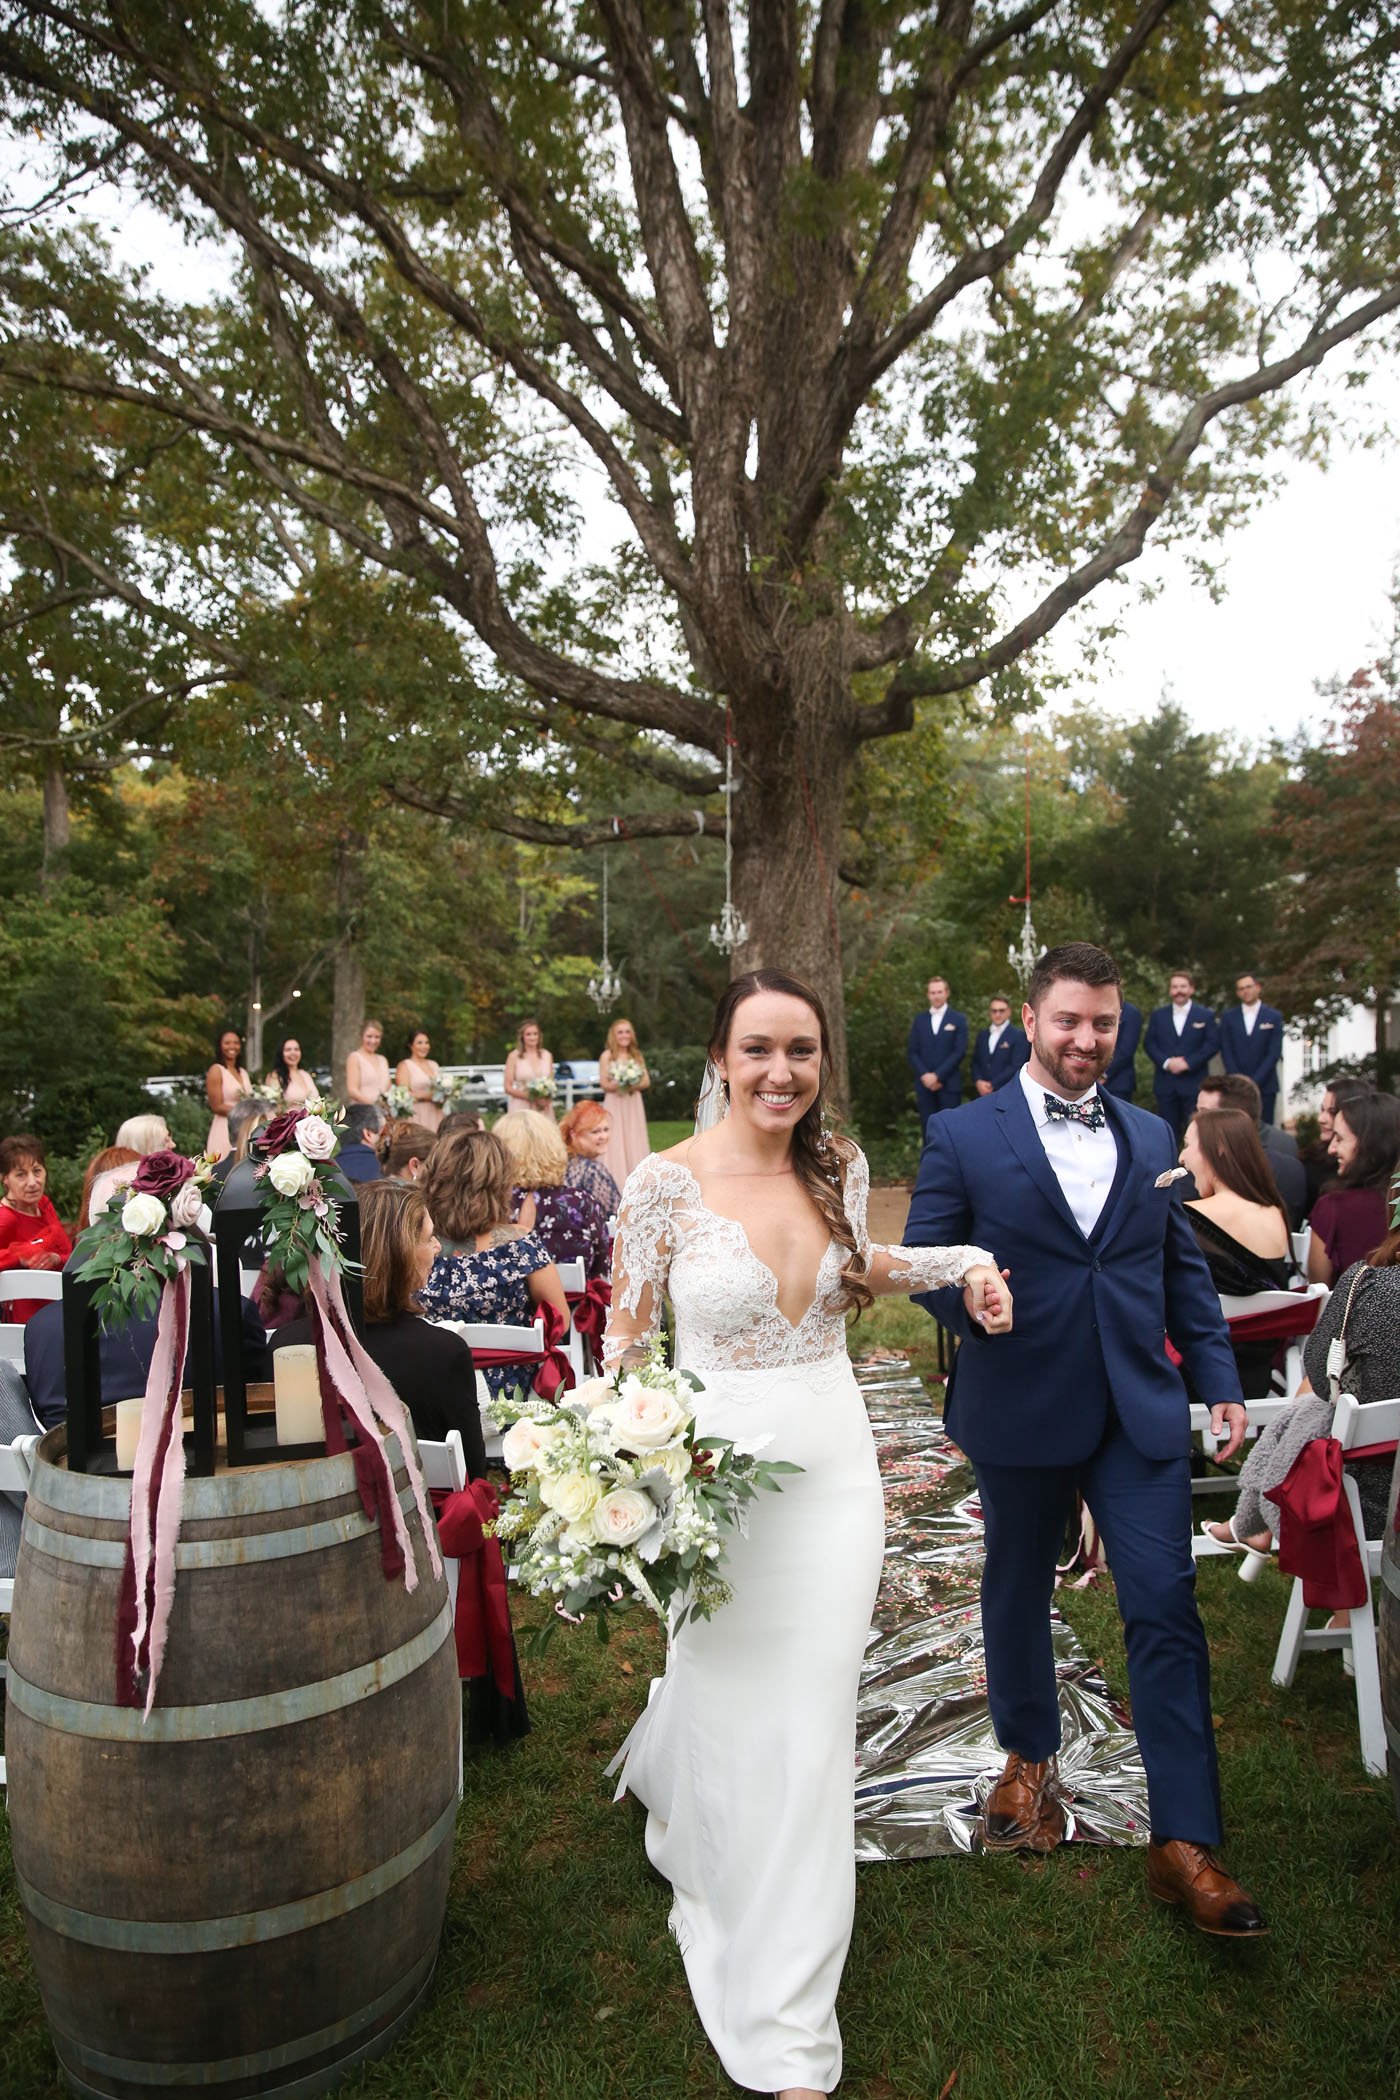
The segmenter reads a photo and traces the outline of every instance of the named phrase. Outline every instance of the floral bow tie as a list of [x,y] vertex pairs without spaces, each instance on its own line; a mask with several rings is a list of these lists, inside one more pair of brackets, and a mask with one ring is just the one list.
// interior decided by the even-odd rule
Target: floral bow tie
[[1047,1092],[1045,1096],[1046,1113],[1049,1120],[1061,1120],[1079,1122],[1092,1131],[1104,1128],[1106,1117],[1102,1102],[1097,1094],[1085,1100],[1075,1103],[1067,1102]]

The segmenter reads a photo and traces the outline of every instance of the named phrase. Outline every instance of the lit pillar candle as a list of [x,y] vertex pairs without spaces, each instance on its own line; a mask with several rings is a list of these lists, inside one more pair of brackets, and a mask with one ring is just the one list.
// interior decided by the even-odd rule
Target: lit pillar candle
[[115,1408],[116,1465],[119,1471],[130,1472],[134,1470],[141,1425],[144,1398],[139,1396],[117,1401]]
[[320,1444],[324,1442],[324,1429],[315,1348],[310,1345],[293,1345],[277,1349],[273,1354],[273,1371],[276,1435],[278,1445]]

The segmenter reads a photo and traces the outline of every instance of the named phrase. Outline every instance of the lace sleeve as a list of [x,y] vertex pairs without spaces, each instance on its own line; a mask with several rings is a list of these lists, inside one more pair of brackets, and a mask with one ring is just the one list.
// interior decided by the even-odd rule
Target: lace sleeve
[[981,1265],[996,1268],[994,1255],[977,1246],[913,1247],[873,1243],[868,1230],[869,1169],[864,1154],[858,1151],[847,1169],[844,1192],[845,1208],[861,1252],[867,1256],[870,1264],[867,1282],[876,1295],[896,1295],[927,1291],[961,1283],[969,1269]]
[[661,1327],[663,1304],[675,1239],[671,1215],[672,1181],[661,1161],[650,1155],[628,1176],[622,1194],[613,1249],[612,1301],[603,1342],[604,1371],[610,1372],[644,1354]]

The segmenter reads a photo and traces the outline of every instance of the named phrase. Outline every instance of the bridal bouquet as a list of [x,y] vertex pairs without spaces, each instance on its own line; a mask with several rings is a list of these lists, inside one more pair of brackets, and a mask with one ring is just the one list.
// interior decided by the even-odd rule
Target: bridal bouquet
[[636,1060],[624,1057],[613,1064],[611,1070],[611,1077],[620,1092],[632,1092],[639,1088],[647,1075],[644,1066]]
[[[689,1616],[709,1618],[732,1594],[722,1575],[725,1532],[747,1530],[747,1506],[761,1489],[780,1490],[780,1476],[803,1468],[757,1456],[767,1438],[750,1447],[698,1432],[691,1408],[692,1393],[703,1389],[691,1374],[666,1368],[658,1343],[645,1367],[587,1381],[570,1392],[562,1405],[499,1396],[489,1411],[504,1431],[503,1454],[513,1485],[494,1528],[497,1538],[514,1541],[515,1573],[528,1594],[555,1599],[556,1616],[593,1619],[599,1638],[609,1639],[613,1617],[639,1600],[677,1630]],[[542,1641],[555,1631],[557,1617],[546,1624]]]

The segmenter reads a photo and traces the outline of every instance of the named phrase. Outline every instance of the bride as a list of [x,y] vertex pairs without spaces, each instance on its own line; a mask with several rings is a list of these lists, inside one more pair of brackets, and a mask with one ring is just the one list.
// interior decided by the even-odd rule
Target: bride
[[962,1283],[971,1315],[992,1335],[1010,1330],[1011,1298],[990,1254],[980,1249],[875,1247],[867,1234],[868,1165],[853,1143],[823,1132],[822,1097],[829,1064],[826,1018],[814,992],[780,971],[763,969],[735,979],[719,1001],[710,1042],[707,1093],[720,1118],[681,1145],[646,1159],[628,1176],[619,1217],[605,1358],[609,1370],[644,1356],[670,1298],[676,1318],[676,1361],[704,1382],[695,1404],[700,1429],[753,1445],[803,1468],[751,1509],[750,1536],[731,1539],[725,1573],[735,1595],[711,1620],[689,1621],[670,1645],[665,1674],[619,1756],[622,1784],[647,1805],[647,1854],[673,1886],[672,1922],[699,2015],[727,2073],[741,2086],[795,2100],[832,2091],[842,2072],[835,1999],[853,1922],[855,1717],[858,1682],[883,1555],[883,1505],[871,1431],[845,1348],[845,1314],[876,1296]]

